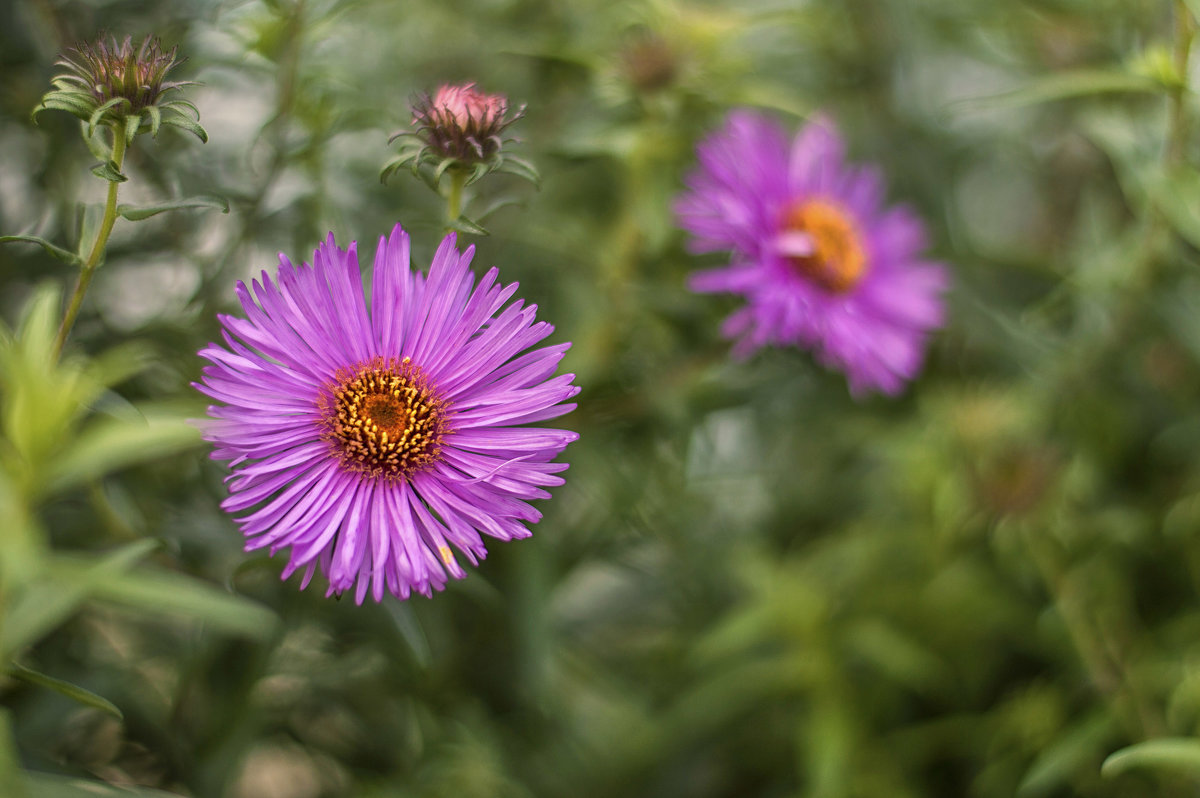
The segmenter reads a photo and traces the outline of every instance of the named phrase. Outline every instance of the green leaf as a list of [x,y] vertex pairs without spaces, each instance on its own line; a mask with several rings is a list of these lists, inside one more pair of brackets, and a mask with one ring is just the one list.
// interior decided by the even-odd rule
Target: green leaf
[[43,773],[26,772],[24,781],[25,793],[30,798],[181,798],[180,794],[147,788],[118,786],[103,782],[73,778]]
[[97,478],[122,467],[182,451],[200,443],[200,433],[180,411],[166,406],[139,406],[141,417],[135,420],[104,418],[95,420],[78,435],[70,449],[52,461],[43,487],[43,494],[52,494]]
[[1182,170],[1169,175],[1159,173],[1149,175],[1146,181],[1146,188],[1151,200],[1160,210],[1174,229],[1192,245],[1200,247],[1200,174],[1194,168],[1186,167]]
[[155,570],[140,570],[119,575],[109,574],[95,584],[94,596],[98,599],[125,605],[146,613],[161,613],[184,616],[205,622],[225,633],[261,638],[270,634],[276,623],[276,617],[270,609],[256,602],[221,590],[198,580],[179,573]]
[[1184,770],[1200,772],[1200,738],[1158,738],[1129,746],[1115,752],[1107,757],[1101,767],[1101,774],[1106,777],[1112,777],[1131,769],[1145,767],[1155,769]]
[[194,197],[184,198],[143,206],[134,206],[122,204],[117,206],[117,214],[131,221],[140,221],[164,212],[183,209],[196,208],[209,208],[218,209],[223,213],[229,213],[229,203],[224,198],[213,195],[199,195]]
[[457,219],[450,223],[449,228],[455,231],[468,234],[483,236],[489,235],[489,232],[483,227],[465,216],[460,215]]
[[51,561],[39,579],[31,581],[28,587],[17,594],[8,608],[3,627],[0,631],[0,657],[8,659],[16,652],[44,636],[70,617],[101,581],[122,574],[157,547],[159,542],[152,540],[140,540],[122,547],[98,560],[85,560],[60,556]]
[[1164,91],[1162,84],[1148,77],[1119,70],[1089,70],[1062,71],[1034,80],[1017,90],[993,96],[966,100],[960,104],[976,108],[1011,108],[1072,98],[1115,93],[1150,93]]
[[126,176],[120,172],[118,165],[112,160],[96,164],[91,168],[91,172],[95,175],[110,182],[124,182],[128,180]]
[[1090,715],[1069,729],[1051,744],[1042,750],[1029,767],[1017,788],[1017,795],[1021,798],[1032,798],[1049,795],[1069,785],[1074,775],[1086,766],[1090,771],[1113,730],[1114,723],[1107,712],[1101,711]]
[[48,254],[58,259],[76,266],[82,265],[83,261],[75,254],[55,245],[41,237],[30,235],[9,235],[0,237],[0,243],[19,242],[25,242],[37,244],[43,248]]
[[66,681],[47,675],[13,662],[9,665],[8,674],[13,677],[29,683],[53,690],[80,703],[103,711],[123,720],[123,713],[112,703],[106,699],[84,688]]

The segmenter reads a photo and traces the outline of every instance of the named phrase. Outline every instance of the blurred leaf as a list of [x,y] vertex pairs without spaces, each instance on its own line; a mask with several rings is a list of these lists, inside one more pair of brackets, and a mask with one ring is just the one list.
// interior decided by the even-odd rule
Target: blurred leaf
[[869,618],[846,626],[844,632],[848,646],[856,653],[870,662],[889,678],[912,689],[924,692],[931,692],[952,683],[952,675],[944,662],[912,636],[907,635],[881,619]]
[[160,545],[154,540],[140,540],[122,547],[100,559],[90,561],[60,556],[50,561],[43,573],[15,596],[7,610],[0,636],[0,655],[7,659],[26,646],[30,645],[69,618],[101,581],[121,574]]
[[502,164],[498,167],[498,171],[508,173],[524,179],[540,188],[541,184],[541,177],[535,166],[529,161],[519,157],[510,155],[504,156]]
[[208,623],[222,632],[258,638],[266,637],[275,626],[277,618],[270,609],[252,600],[228,593],[184,574],[145,569],[121,574],[107,573],[93,585],[96,598],[128,606],[143,613],[179,615]]
[[13,798],[25,798],[29,795],[19,765],[15,744],[7,711],[0,710],[0,795]]
[[0,243],[19,242],[25,242],[38,244],[50,255],[58,259],[76,266],[82,265],[83,260],[73,253],[37,236],[29,235],[11,235],[7,236],[0,236]]
[[97,781],[86,780],[42,773],[26,772],[25,779],[26,794],[31,798],[183,798],[178,794],[148,788],[119,786]]
[[854,732],[851,710],[836,694],[823,689],[814,704],[800,737],[804,742],[809,785],[809,790],[806,794],[818,798],[840,798],[846,795],[853,764]]
[[1114,752],[1105,759],[1101,767],[1101,774],[1106,777],[1112,777],[1131,769],[1144,767],[1154,769],[1200,771],[1200,738],[1159,738],[1132,745]]
[[1090,69],[1060,72],[1036,79],[1013,91],[988,97],[972,98],[958,104],[976,108],[1010,108],[1059,100],[1100,94],[1142,92],[1150,93],[1163,91],[1164,87],[1161,83],[1148,77],[1120,70],[1095,70]]
[[229,213],[229,205],[226,199],[212,195],[201,195],[193,197],[180,199],[144,206],[133,206],[122,204],[117,206],[117,214],[131,221],[139,221],[167,211],[194,208],[208,208],[219,209],[223,213]]
[[1023,798],[1034,798],[1051,794],[1068,785],[1074,775],[1089,764],[1094,768],[1094,762],[1102,752],[1105,741],[1112,732],[1113,722],[1107,710],[1101,710],[1090,715],[1063,732],[1055,742],[1043,750],[1032,762],[1018,786],[1017,794]]
[[104,418],[94,421],[80,433],[67,451],[52,461],[42,491],[50,495],[132,464],[179,452],[201,442],[200,433],[180,412],[163,407],[142,406],[140,420]]
[[11,481],[6,474],[0,471],[0,529],[4,530],[0,560],[0,585],[4,585],[9,592],[18,589],[38,572],[47,547],[45,536],[34,520],[25,497],[18,496]]
[[1155,173],[1147,180],[1146,188],[1152,201],[1164,215],[1175,230],[1193,246],[1200,246],[1200,174],[1194,168],[1186,167],[1171,174]]
[[105,180],[118,183],[125,182],[129,179],[125,175],[121,173],[119,166],[113,160],[108,160],[95,165],[91,169],[92,174]]
[[12,661],[7,669],[9,675],[29,683],[53,690],[84,705],[99,709],[120,719],[124,718],[123,714],[118,707],[106,699],[84,688],[66,681],[39,672]]

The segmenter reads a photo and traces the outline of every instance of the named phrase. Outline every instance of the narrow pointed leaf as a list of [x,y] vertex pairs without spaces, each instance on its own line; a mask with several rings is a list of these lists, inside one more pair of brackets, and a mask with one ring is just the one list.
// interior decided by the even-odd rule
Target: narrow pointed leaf
[[40,237],[31,235],[11,235],[9,236],[0,236],[0,243],[19,242],[25,242],[37,244],[43,248],[48,254],[58,259],[73,265],[81,265],[83,260],[76,255]]
[[974,108],[1011,108],[1072,98],[1115,93],[1151,93],[1164,91],[1163,84],[1148,77],[1119,70],[1077,70],[1055,73],[1033,81],[1016,90],[1002,94],[962,101],[962,105]]
[[180,412],[158,407],[141,407],[142,417],[134,420],[106,418],[95,420],[78,436],[73,446],[53,463],[49,474],[41,488],[46,496],[100,477],[110,472],[135,463],[180,452],[200,443],[200,433]]
[[159,613],[185,617],[204,622],[225,633],[260,638],[270,634],[276,623],[276,616],[266,606],[179,573],[147,569],[109,576],[96,584],[94,594],[96,598],[135,608],[141,613]]
[[119,719],[123,719],[123,713],[110,701],[86,689],[72,683],[47,675],[13,662],[9,665],[8,674],[13,677],[29,683],[52,690],[80,703],[103,711]]
[[99,582],[114,575],[120,575],[159,546],[156,540],[139,540],[115,551],[100,559],[84,560],[60,556],[51,562],[44,576],[16,595],[6,612],[5,623],[0,633],[0,656],[8,657],[47,634],[71,616]]
[[117,214],[131,221],[140,221],[164,212],[176,210],[196,208],[206,208],[217,209],[224,213],[229,213],[229,205],[226,199],[213,195],[199,195],[194,197],[182,198],[146,206],[118,205]]

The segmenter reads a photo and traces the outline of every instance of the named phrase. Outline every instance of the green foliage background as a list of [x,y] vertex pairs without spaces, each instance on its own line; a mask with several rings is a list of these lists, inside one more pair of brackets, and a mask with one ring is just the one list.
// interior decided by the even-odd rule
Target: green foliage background
[[[29,243],[0,245],[0,649],[8,674],[0,683],[0,794],[11,797],[180,794],[209,798],[608,796],[1031,797],[1186,795],[1200,791],[1200,466],[1200,180],[1188,40],[1194,3],[1137,0],[822,0],[767,2],[472,0],[11,0],[0,6],[0,233],[40,235],[70,249],[105,188],[70,116],[49,111],[30,123],[61,49],[105,31],[178,43],[209,143],[169,129],[130,148],[122,197],[141,205],[192,194],[226,197],[231,211],[185,210],[118,225],[61,365],[51,368],[50,344],[74,270]],[[274,268],[277,251],[304,259],[329,230],[367,251],[399,219],[413,234],[417,261],[426,263],[442,233],[442,202],[416,179],[377,179],[415,93],[466,79],[528,106],[514,151],[539,165],[541,190],[500,174],[478,183],[473,208],[516,197],[485,220],[475,264],[497,266],[573,346],[564,363],[584,389],[565,425],[582,433],[564,456],[572,465],[530,541],[497,545],[479,570],[434,598],[358,606],[277,580],[282,562],[243,553],[237,528],[220,510],[224,474],[182,419],[203,415],[196,351],[219,334],[215,313],[235,311],[233,282]],[[949,324],[934,339],[926,371],[901,399],[851,400],[842,377],[787,349],[732,363],[717,326],[734,302],[687,292],[686,275],[723,257],[686,255],[669,211],[698,140],[734,106],[766,107],[792,127],[817,108],[839,120],[855,160],[879,162],[890,178],[890,199],[914,205],[929,223],[933,255],[953,266]]]

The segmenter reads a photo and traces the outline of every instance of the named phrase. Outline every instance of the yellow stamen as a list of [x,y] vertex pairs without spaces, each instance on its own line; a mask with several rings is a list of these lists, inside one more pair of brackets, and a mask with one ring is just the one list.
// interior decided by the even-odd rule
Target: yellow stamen
[[788,254],[786,258],[799,274],[833,293],[844,293],[854,288],[864,276],[868,264],[859,233],[847,213],[835,205],[816,200],[791,205],[785,211],[782,222],[783,230],[788,233],[799,233],[809,237],[812,251],[804,255]]
[[344,467],[371,476],[381,476],[388,479],[404,479],[417,470],[429,466],[439,458],[442,440],[446,432],[446,403],[440,399],[420,369],[407,358],[397,361],[379,358],[338,375],[338,382],[329,388],[320,403],[326,426],[325,438],[332,443]]

